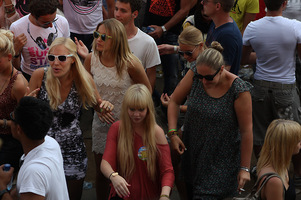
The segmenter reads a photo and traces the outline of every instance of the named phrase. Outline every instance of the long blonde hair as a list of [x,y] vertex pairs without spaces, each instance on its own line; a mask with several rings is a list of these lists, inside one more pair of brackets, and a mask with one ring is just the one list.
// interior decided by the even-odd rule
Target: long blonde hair
[[13,33],[11,31],[3,29],[0,29],[0,55],[3,55],[7,56],[8,54],[12,54],[13,57],[15,54],[14,46],[13,41]]
[[[110,54],[114,56],[118,75],[120,78],[124,69],[127,69],[127,67],[130,63],[132,66],[132,60],[140,61],[137,57],[132,54],[129,48],[126,32],[126,31],[123,24],[117,20],[113,18],[109,19],[107,19],[103,21],[97,25],[96,30],[97,31],[100,26],[104,25],[107,34],[111,36],[110,40],[112,40],[112,45],[110,49],[108,50]],[[95,55],[98,56],[102,53],[96,49],[96,39],[94,39],[92,48]]]
[[289,167],[292,156],[295,150],[297,145],[301,139],[301,126],[297,122],[289,120],[279,119],[275,119],[277,120],[272,121],[267,130],[264,142],[257,165],[257,173],[261,172],[261,169],[265,167],[270,166],[276,171],[283,180],[285,180],[285,176],[286,172]]
[[[72,77],[75,83],[76,88],[78,92],[84,107],[91,106],[95,105],[97,103],[95,95],[95,91],[91,81],[92,81],[89,74],[85,69],[82,64],[77,54],[77,47],[75,43],[69,38],[60,37],[55,39],[51,45],[49,49],[49,53],[51,53],[52,48],[59,45],[63,45],[67,49],[74,59],[74,63],[72,63],[70,69],[71,73],[71,77]],[[53,72],[51,67],[47,70],[46,84],[45,82],[47,92],[48,94],[51,108],[56,110],[61,102],[60,87],[61,85],[59,80],[57,77],[53,76]]]
[[148,174],[150,179],[154,181],[157,173],[156,169],[157,165],[157,154],[158,150],[156,145],[155,132],[155,127],[156,125],[154,108],[153,101],[150,93],[148,89],[145,85],[141,84],[133,84],[126,92],[123,101],[122,106],[119,133],[117,152],[118,165],[118,169],[122,176],[126,179],[130,179],[135,169],[135,165],[133,152],[134,146],[134,131],[132,125],[131,120],[128,113],[128,109],[131,108],[141,109],[146,108],[147,112],[146,116],[144,120],[145,130],[144,134],[142,134],[143,142],[147,150],[147,168]]

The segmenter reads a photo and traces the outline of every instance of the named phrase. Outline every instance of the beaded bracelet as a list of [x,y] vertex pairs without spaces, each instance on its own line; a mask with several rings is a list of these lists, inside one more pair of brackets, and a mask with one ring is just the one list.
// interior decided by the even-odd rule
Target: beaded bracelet
[[168,133],[172,132],[176,132],[178,130],[176,129],[169,129]]
[[172,132],[168,132],[167,135],[169,138],[173,137],[174,136],[178,136],[178,132],[176,131],[170,131]]
[[163,195],[160,196],[161,199],[161,197],[165,197],[169,199],[170,199],[168,195],[163,194]]

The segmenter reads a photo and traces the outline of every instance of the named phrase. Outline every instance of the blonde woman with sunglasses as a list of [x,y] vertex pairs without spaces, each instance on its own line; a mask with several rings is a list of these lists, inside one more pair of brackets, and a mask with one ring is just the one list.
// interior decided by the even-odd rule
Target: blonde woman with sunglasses
[[[169,128],[168,135],[170,137],[172,149],[182,156],[181,168],[186,184],[188,199],[222,199],[234,196],[238,190],[243,190],[246,181],[250,180],[250,176],[249,172],[252,150],[252,108],[250,90],[251,86],[235,75],[225,69],[225,63],[221,52],[222,48],[219,43],[214,42],[211,47],[205,50],[197,57],[195,69],[190,69],[178,85],[171,97],[168,107],[168,124]],[[181,140],[178,135],[177,130],[177,122],[179,106],[187,96],[189,95],[187,102],[187,110],[184,123],[185,128]]]
[[57,140],[61,148],[64,161],[64,168],[70,200],[81,200],[83,184],[87,168],[87,158],[85,144],[84,144],[82,132],[79,126],[79,120],[81,108],[93,107],[102,116],[108,120],[112,120],[110,113],[114,107],[110,102],[102,100],[96,88],[96,86],[90,74],[84,68],[77,54],[76,45],[70,38],[65,38],[61,37],[55,39],[51,45],[47,56],[50,67],[37,69],[32,75],[29,85],[30,89],[32,95],[36,95],[40,99],[49,102],[54,114],[53,124],[47,134]]
[[[113,112],[113,116],[117,121],[120,115],[122,100],[127,89],[134,83],[143,83],[151,92],[151,86],[141,63],[130,51],[124,26],[122,23],[115,19],[107,19],[100,23],[96,28],[94,33],[93,52],[86,57],[84,64],[88,72],[92,74],[98,90],[101,96],[114,104],[115,108]],[[92,127],[92,150],[94,154],[96,166],[96,190],[98,199],[107,199],[108,197],[109,186],[108,181],[100,172],[100,164],[105,148],[107,133],[111,125],[105,122],[113,123],[115,121],[113,120],[108,121],[101,116],[99,116],[95,112]]]

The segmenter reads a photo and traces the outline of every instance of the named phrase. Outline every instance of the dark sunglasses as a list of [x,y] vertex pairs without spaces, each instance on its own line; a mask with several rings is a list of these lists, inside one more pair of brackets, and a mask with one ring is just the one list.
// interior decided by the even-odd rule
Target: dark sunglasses
[[96,39],[100,37],[102,41],[106,41],[107,38],[110,39],[113,37],[105,34],[101,34],[97,31],[94,31],[93,33],[93,37]]
[[184,51],[178,50],[179,55],[184,56],[184,54],[190,57],[190,55],[191,57],[193,53],[197,47],[196,45],[195,48],[191,51]]
[[59,61],[63,62],[67,60],[67,57],[71,57],[74,55],[71,54],[69,55],[57,55],[59,56],[52,55],[48,55],[48,60],[52,62],[55,60],[56,57]]
[[204,78],[209,81],[212,81],[216,75],[217,75],[221,68],[220,68],[214,73],[216,74],[211,75],[207,75],[203,76],[203,75],[197,73],[196,76],[197,78],[202,79]]
[[15,123],[17,123],[16,119],[13,117],[13,113],[15,112],[11,112],[10,115],[10,119]]

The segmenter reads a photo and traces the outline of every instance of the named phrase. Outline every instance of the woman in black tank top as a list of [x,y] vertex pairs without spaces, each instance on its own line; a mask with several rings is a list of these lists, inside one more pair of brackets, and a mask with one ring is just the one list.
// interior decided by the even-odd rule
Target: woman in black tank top
[[297,122],[288,120],[278,119],[273,121],[268,127],[264,142],[257,165],[257,174],[260,178],[263,174],[270,173],[276,173],[281,177],[274,177],[269,180],[268,181],[261,192],[260,199],[271,200],[295,200],[296,198],[295,189],[293,181],[289,178],[288,171],[291,161],[292,155],[299,153],[301,146],[301,126]]

